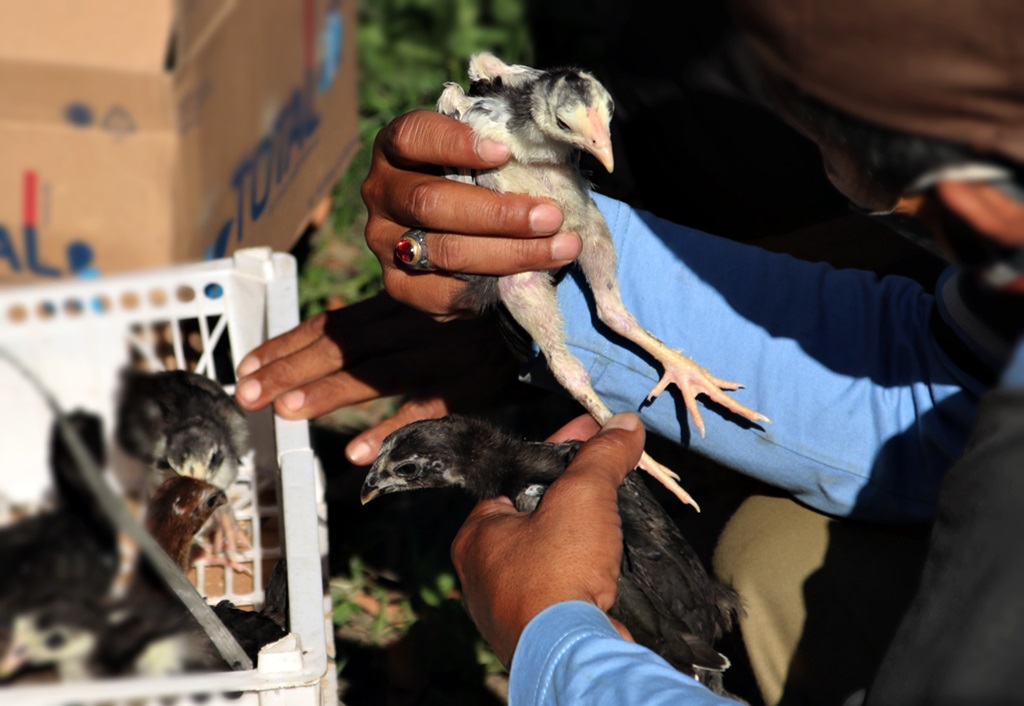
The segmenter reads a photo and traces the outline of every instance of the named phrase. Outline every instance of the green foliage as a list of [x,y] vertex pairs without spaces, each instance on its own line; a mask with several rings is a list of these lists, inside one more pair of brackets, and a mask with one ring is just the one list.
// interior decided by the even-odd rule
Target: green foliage
[[466,62],[473,53],[490,50],[508,61],[525,61],[529,59],[529,34],[524,13],[524,3],[518,0],[364,0],[361,4],[359,33],[361,82],[361,110],[363,115],[382,125],[395,116],[411,109],[432,107],[445,81],[465,81]]
[[425,583],[420,587],[420,597],[423,602],[432,608],[439,608],[443,602],[452,596],[456,586],[456,579],[451,573],[443,572],[436,575],[432,586]]

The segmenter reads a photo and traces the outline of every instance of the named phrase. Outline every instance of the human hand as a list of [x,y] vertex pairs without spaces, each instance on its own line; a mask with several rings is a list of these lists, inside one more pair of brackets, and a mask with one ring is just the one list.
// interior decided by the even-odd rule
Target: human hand
[[289,419],[309,419],[342,407],[393,394],[412,394],[394,415],[367,429],[350,441],[345,452],[350,461],[361,466],[373,461],[384,438],[394,430],[415,420],[442,417],[452,411],[472,411],[512,400],[522,387],[517,382],[517,363],[493,321],[484,319],[441,323],[382,294],[368,300],[314,316],[292,330],[262,344],[243,358],[238,368],[236,399],[244,409],[255,410],[272,403],[277,414]]
[[[470,169],[491,169],[508,161],[509,148],[492,140],[477,140],[468,126],[436,112],[421,110],[399,116],[380,131],[374,145],[370,171],[361,189],[368,211],[366,242],[381,262],[385,289],[397,300],[444,320],[468,314],[454,304],[467,283],[451,276],[451,272],[498,275],[562,267],[577,258],[583,245],[576,233],[559,233],[563,214],[550,201],[519,194],[500,194],[485,188],[444,178],[438,165]],[[427,229],[426,241],[432,262],[441,269],[435,272],[410,271],[396,263],[393,248],[407,230],[414,227]]]
[[[636,467],[643,449],[645,434],[639,419],[633,412],[615,415],[598,434],[585,443],[563,475],[548,488],[536,512],[520,514],[507,497],[482,501],[473,509],[453,542],[452,557],[461,581],[468,612],[503,664],[509,665],[522,631],[533,617],[551,605],[570,600],[588,601],[607,613],[614,602],[622,557],[622,534],[616,491],[626,475]],[[569,424],[552,440],[564,440]],[[581,430],[585,422],[578,419],[570,424]]]

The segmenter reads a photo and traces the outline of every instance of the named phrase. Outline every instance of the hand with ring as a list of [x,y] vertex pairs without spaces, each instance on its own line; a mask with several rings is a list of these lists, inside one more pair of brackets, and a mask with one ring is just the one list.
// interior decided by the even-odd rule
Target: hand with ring
[[467,315],[454,304],[466,284],[450,273],[505,275],[526,271],[557,268],[572,262],[579,254],[582,244],[577,234],[561,232],[562,212],[550,201],[519,194],[500,194],[484,188],[447,179],[441,173],[441,166],[469,169],[495,168],[509,159],[508,147],[490,140],[477,140],[468,126],[433,111],[419,110],[398,117],[381,130],[375,142],[370,170],[361,191],[368,210],[366,241],[381,263],[385,288],[392,297],[442,320]]

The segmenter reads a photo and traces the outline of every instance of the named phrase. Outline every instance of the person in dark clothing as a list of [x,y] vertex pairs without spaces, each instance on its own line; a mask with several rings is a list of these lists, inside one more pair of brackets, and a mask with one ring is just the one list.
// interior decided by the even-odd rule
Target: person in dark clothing
[[1024,654],[1024,555],[1019,539],[1024,533],[1024,472],[1024,340],[998,386],[982,400],[975,429],[966,453],[947,474],[940,492],[938,510],[919,588],[868,692],[867,706],[908,706],[918,704],[1004,704],[1024,702],[1024,687],[1019,674],[1020,655]]

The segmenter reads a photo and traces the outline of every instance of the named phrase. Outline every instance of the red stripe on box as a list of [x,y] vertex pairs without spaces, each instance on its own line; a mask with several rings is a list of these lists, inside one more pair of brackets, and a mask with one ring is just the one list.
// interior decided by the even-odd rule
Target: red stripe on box
[[36,226],[37,208],[37,173],[32,170],[24,171],[23,180],[23,226],[32,227]]

